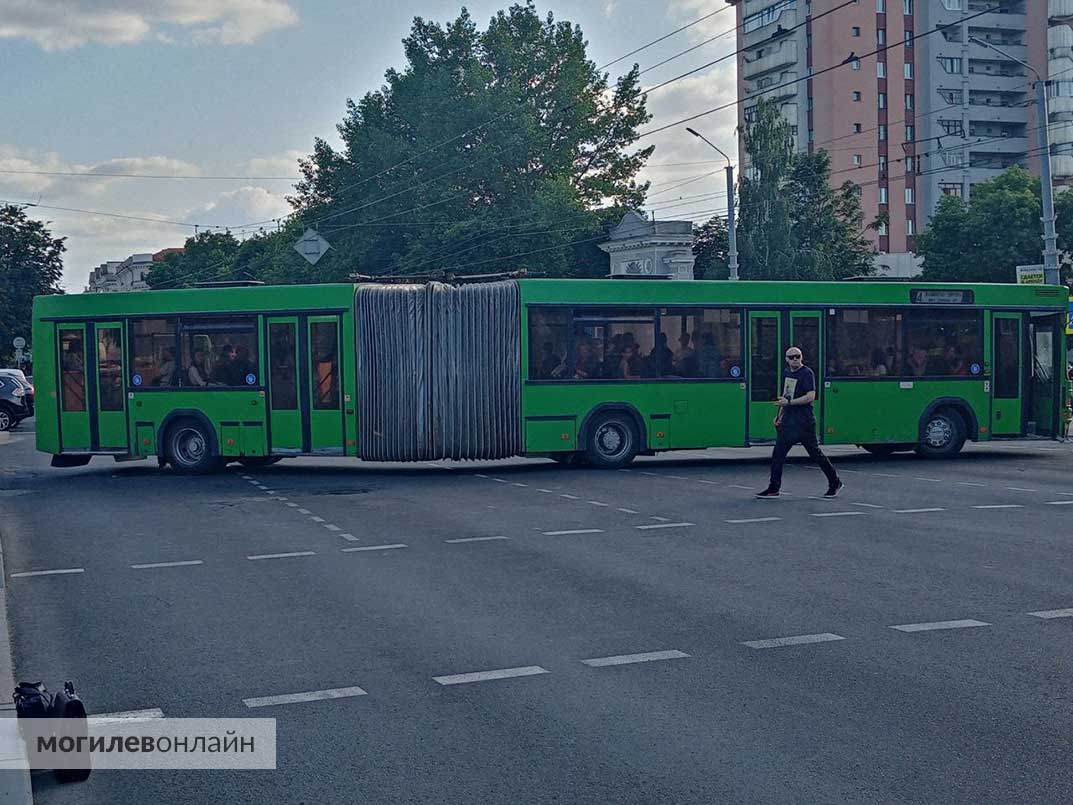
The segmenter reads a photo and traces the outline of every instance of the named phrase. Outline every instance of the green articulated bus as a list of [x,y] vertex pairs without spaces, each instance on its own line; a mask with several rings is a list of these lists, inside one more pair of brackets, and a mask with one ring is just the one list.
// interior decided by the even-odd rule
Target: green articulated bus
[[82,466],[95,454],[125,460],[152,456],[185,472],[207,472],[232,461],[256,466],[299,455],[337,455],[381,462],[543,456],[612,469],[658,451],[764,444],[774,439],[772,400],[779,394],[783,351],[791,344],[801,347],[818,380],[817,420],[822,443],[859,445],[876,454],[912,449],[925,456],[953,456],[965,442],[1018,437],[1062,437],[1070,402],[1065,370],[1066,288],[1047,286],[593,280],[522,279],[458,285],[439,283],[224,287],[36,298],[33,310],[38,449],[53,455],[54,466]]

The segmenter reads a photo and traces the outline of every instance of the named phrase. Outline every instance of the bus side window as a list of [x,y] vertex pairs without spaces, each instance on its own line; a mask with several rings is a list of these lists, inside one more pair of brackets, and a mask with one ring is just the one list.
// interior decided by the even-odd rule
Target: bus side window
[[339,380],[338,373],[337,324],[333,322],[312,322],[311,327],[311,368],[313,375],[313,409],[335,409],[339,407]]
[[528,337],[529,366],[528,379],[535,380],[566,379],[569,375],[567,371],[567,355],[569,343],[570,310],[562,308],[542,308],[530,307]]
[[62,401],[62,411],[79,412],[86,410],[85,363],[83,336],[81,330],[61,330],[61,368],[62,382],[61,387]]
[[[896,376],[906,374],[902,340],[902,313],[880,308],[859,309],[847,308],[838,310],[834,318],[828,320],[830,331],[827,373],[828,377],[850,377],[869,376],[873,377]],[[806,363],[817,357],[806,355]]]

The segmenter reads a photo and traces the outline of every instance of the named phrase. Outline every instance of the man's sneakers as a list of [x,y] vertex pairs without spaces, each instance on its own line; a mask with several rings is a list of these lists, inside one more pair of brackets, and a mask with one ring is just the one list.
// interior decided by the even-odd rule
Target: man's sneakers
[[833,498],[837,496],[844,487],[844,483],[840,480],[838,480],[828,488],[823,497],[828,498]]
[[760,499],[776,498],[780,496],[780,491],[769,487],[763,491],[755,494],[755,498]]

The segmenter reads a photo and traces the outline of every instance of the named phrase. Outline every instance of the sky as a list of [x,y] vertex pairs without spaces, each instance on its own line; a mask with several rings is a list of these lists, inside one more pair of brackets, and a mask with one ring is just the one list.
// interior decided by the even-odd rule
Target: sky
[[[335,144],[346,101],[381,87],[385,69],[405,66],[401,43],[416,15],[447,23],[465,5],[481,28],[506,2],[428,0],[387,3],[364,0],[32,0],[0,0],[0,74],[4,75],[3,112],[0,116],[0,202],[33,203],[26,213],[49,224],[54,236],[67,238],[63,286],[68,293],[82,291],[92,268],[103,262],[180,245],[200,226],[238,227],[285,216],[299,158],[311,152],[316,136]],[[733,53],[734,9],[723,0],[537,0],[537,10],[580,25],[588,41],[590,57],[600,66],[715,11],[715,15],[608,68],[612,81],[636,62],[645,70],[641,84],[648,88]],[[678,126],[639,141],[657,147],[640,179],[651,180],[650,205],[656,217],[706,219],[726,205],[724,161],[708,146]],[[651,129],[735,100],[735,59],[730,58],[650,93]],[[690,124],[737,161],[734,109],[702,117]],[[699,44],[697,48],[661,66],[655,65]],[[137,179],[103,174],[138,174]]]

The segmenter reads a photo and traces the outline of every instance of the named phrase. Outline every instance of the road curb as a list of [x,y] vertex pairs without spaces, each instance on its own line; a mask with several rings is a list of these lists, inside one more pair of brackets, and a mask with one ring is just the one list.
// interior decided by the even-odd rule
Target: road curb
[[24,743],[19,732],[14,703],[8,698],[15,688],[10,625],[8,619],[6,601],[7,589],[2,536],[0,532],[0,802],[18,805],[33,805],[33,798],[29,764]]

